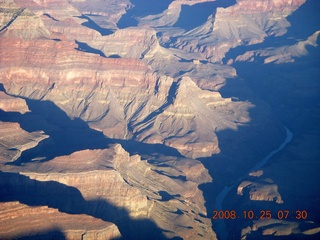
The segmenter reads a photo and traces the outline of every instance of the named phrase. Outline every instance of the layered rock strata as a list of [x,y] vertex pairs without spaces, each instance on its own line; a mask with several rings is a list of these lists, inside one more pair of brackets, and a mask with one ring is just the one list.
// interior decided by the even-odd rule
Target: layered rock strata
[[[75,237],[108,238],[121,235],[127,239],[163,239],[168,238],[199,239],[216,239],[207,210],[214,203],[206,202],[198,185],[212,181],[208,172],[201,163],[193,159],[176,157],[180,154],[194,158],[213,156],[224,160],[214,166],[221,169],[219,182],[224,178],[233,181],[252,161],[277,145],[284,129],[274,117],[271,108],[257,99],[237,76],[235,68],[220,64],[224,62],[231,65],[236,61],[256,61],[263,57],[265,63],[293,62],[296,57],[305,56],[309,46],[316,47],[318,31],[311,37],[290,45],[227,56],[231,49],[263,42],[268,37],[283,36],[289,26],[288,16],[301,6],[306,0],[243,0],[233,1],[183,0],[169,1],[154,8],[152,13],[138,1],[30,0],[4,0],[0,4],[0,78],[7,95],[0,91],[1,120],[0,124],[1,182],[1,201],[11,201],[2,205],[11,211],[1,223],[5,222],[2,232],[6,238],[23,237],[21,231],[31,236],[40,233],[26,228],[8,234],[8,225],[19,226],[19,216],[33,228],[38,227],[50,233],[49,225],[60,224],[54,233],[71,239]],[[282,200],[283,194],[276,178],[274,182],[250,180],[239,185],[239,192],[253,200]],[[242,237],[246,237],[248,231],[258,229],[256,238],[262,235],[294,233],[297,224],[270,221],[264,225],[259,223],[243,231]],[[213,9],[198,26],[185,26],[184,13],[209,6]],[[131,156],[118,144],[107,147],[110,142],[122,142],[126,148],[135,142],[141,144],[135,151],[148,150],[148,154]],[[62,145],[52,142],[52,148],[59,146],[44,157],[40,144],[50,135],[50,141],[63,141]],[[52,220],[51,224],[38,225],[37,211]],[[103,132],[106,138],[90,139],[98,134],[93,129]],[[318,232],[316,226],[301,233],[313,234]],[[89,221],[93,222],[89,229],[77,225]],[[33,120],[36,110],[43,122]],[[70,130],[72,137],[61,132],[68,132],[71,125],[77,126]],[[290,111],[289,116],[298,116],[299,111]],[[24,153],[27,149],[34,150],[30,155]],[[211,187],[206,196],[212,199]],[[314,196],[312,187],[308,196]],[[131,22],[123,23],[128,16]],[[147,10],[147,17],[140,10]],[[93,141],[81,141],[83,137]],[[25,100],[15,98],[21,95]],[[24,213],[32,213],[29,218]],[[265,86],[274,87],[268,82]]]
[[[142,237],[152,236],[152,229],[135,232],[137,225],[139,221],[153,221],[158,228],[165,230],[164,236],[171,238],[177,236],[187,239],[214,239],[215,235],[211,229],[211,223],[209,219],[201,216],[207,216],[202,192],[198,189],[198,185],[211,180],[207,171],[200,162],[194,160],[170,158],[154,164],[149,164],[146,160],[142,160],[138,155],[131,156],[118,144],[110,148],[101,150],[86,150],[74,153],[69,156],[58,157],[48,162],[33,162],[26,164],[22,167],[5,166],[1,169],[13,172],[20,172],[21,176],[28,176],[31,180],[25,184],[31,190],[34,186],[39,189],[35,200],[30,199],[28,192],[17,190],[18,198],[28,203],[40,201],[56,208],[73,213],[84,213],[116,224],[124,237],[134,239]],[[53,181],[78,190],[79,194],[70,190],[65,192],[65,202],[52,199],[47,199],[47,195],[52,195],[50,185]],[[19,189],[23,186],[16,185],[18,181],[8,177],[4,182],[6,189],[3,194],[10,196],[14,196],[11,189]],[[42,188],[45,184],[49,184],[47,188]],[[57,195],[61,190],[57,189]],[[130,233],[136,236],[130,237]],[[74,202],[73,206],[69,205]]]
[[0,211],[1,215],[0,220],[1,221],[0,234],[1,239],[23,238],[44,239],[83,239],[113,239],[120,238],[121,235],[116,225],[85,215],[74,215],[62,213],[55,209],[49,208],[45,206],[40,207],[38,206],[32,207],[16,202],[7,202],[5,203],[0,203]]
[[[105,42],[102,46],[100,37],[93,49],[100,47],[105,56],[113,55],[117,53],[126,58],[106,58],[98,54],[81,51],[79,43],[70,41],[71,36],[83,39],[81,28],[86,36],[93,36],[98,33],[79,24],[85,20],[77,20],[73,17],[65,18],[68,12],[64,12],[64,20],[59,20],[59,16],[54,16],[50,18],[46,15],[39,16],[33,13],[28,15],[19,12],[21,7],[9,5],[6,12],[12,12],[12,16],[18,15],[6,28],[1,38],[2,50],[0,56],[2,67],[0,71],[4,87],[9,94],[26,97],[32,99],[50,100],[67,113],[70,118],[80,118],[88,123],[93,128],[101,131],[110,138],[128,139],[132,138],[149,143],[160,143],[176,148],[182,155],[190,157],[205,157],[219,152],[216,131],[229,127],[235,129],[239,124],[236,119],[246,119],[246,112],[251,104],[234,102],[229,99],[225,99],[217,92],[202,92],[192,81],[197,82],[213,91],[216,85],[222,85],[226,76],[234,76],[235,72],[228,73],[231,69],[200,64],[193,70],[190,64],[183,66],[180,71],[186,71],[185,78],[175,77],[173,68],[164,68],[160,75],[151,69],[146,63],[150,63],[156,69],[161,69],[165,61],[159,54],[164,54],[169,51],[161,47],[157,41],[155,31],[148,29],[120,30],[112,35],[104,37]],[[131,33],[136,38],[139,44],[120,43],[118,47],[114,47],[116,42]],[[38,22],[35,27],[21,28],[29,15]],[[68,27],[77,29],[78,35],[65,32],[66,24],[61,21],[73,21]],[[36,6],[27,5],[39,14],[39,8],[51,9],[54,5],[43,5]],[[193,91],[192,104],[186,102],[187,91]],[[179,60],[171,52],[168,56],[177,64]],[[34,32],[31,36],[26,36],[22,31]],[[233,115],[228,114],[229,109],[235,109]],[[202,133],[203,125],[210,130]],[[64,28],[53,28],[53,23]],[[112,52],[108,46],[112,46],[117,52]],[[173,77],[164,76],[165,71]],[[143,58],[144,62],[132,58]],[[219,73],[221,78],[212,72]],[[3,23],[10,21],[8,17]],[[241,121],[240,125],[246,122]],[[207,74],[208,78],[203,75]]]

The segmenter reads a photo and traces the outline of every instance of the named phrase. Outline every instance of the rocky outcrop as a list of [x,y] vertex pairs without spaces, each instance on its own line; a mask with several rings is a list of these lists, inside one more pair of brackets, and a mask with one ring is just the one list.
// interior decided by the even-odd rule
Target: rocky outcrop
[[248,190],[249,199],[255,201],[275,201],[279,204],[283,203],[281,196],[278,191],[278,186],[275,184],[271,182],[266,181],[260,182],[248,181],[244,181],[238,186],[237,190],[237,194],[240,195],[244,195],[244,192],[247,192],[247,188]]
[[13,162],[17,160],[21,155],[25,151],[32,148],[36,147],[40,142],[49,137],[42,131],[36,131],[30,133],[22,129],[18,123],[4,122],[0,121],[0,165],[9,162]]
[[[78,117],[92,123],[93,127],[103,130],[109,128],[108,137],[124,138],[126,134],[125,118],[124,113],[127,103],[135,100],[137,92],[146,89],[140,99],[136,100],[136,104],[132,104],[127,111],[132,112],[131,108],[139,108],[143,104],[143,100],[147,98],[149,93],[153,91],[155,83],[155,78],[146,66],[139,61],[126,59],[108,59],[96,57],[91,54],[84,54],[75,50],[76,44],[72,43],[39,40],[35,42],[23,43],[19,41],[15,43],[17,52],[2,51],[2,60],[4,68],[0,69],[5,79],[4,84],[6,89],[9,93],[35,99],[51,100],[68,113],[71,118]],[[14,62],[12,58],[17,54],[21,48],[24,49],[23,45],[28,47],[24,53],[20,55],[21,63],[16,63],[19,67],[10,66],[10,62]],[[2,41],[3,47],[7,44],[12,44],[12,41],[6,43]],[[56,70],[50,70],[52,63]],[[13,77],[16,81],[10,82]],[[74,56],[73,60],[68,57]],[[53,52],[52,53],[52,49],[57,49]],[[38,61],[39,57],[42,61]],[[75,65],[76,62],[81,63]],[[92,70],[91,66],[95,66]]]
[[0,110],[7,112],[18,112],[22,114],[29,112],[29,109],[25,101],[26,100],[24,100],[20,98],[16,98],[8,95],[3,92],[0,91]]

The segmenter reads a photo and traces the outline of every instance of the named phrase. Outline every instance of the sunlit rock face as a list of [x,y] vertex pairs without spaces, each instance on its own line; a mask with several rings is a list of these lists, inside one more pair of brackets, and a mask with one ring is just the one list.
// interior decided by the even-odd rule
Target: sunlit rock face
[[280,204],[280,203],[284,203],[283,202],[280,195],[278,191],[278,187],[277,185],[272,183],[272,181],[270,182],[266,181],[258,182],[244,181],[237,187],[237,192],[239,195],[243,195],[245,193],[243,193],[247,188],[250,189],[248,195],[249,195],[249,199],[255,201],[275,201]]
[[[21,186],[22,182],[13,176],[2,179],[4,190],[1,197],[8,198],[13,196],[23,202],[36,204],[45,203],[68,213],[86,214],[106,221],[115,223],[126,237],[135,234],[134,238],[152,235],[152,229],[146,230],[139,233],[134,233],[135,227],[134,221],[153,221],[159,228],[167,230],[166,237],[179,236],[185,238],[203,239],[197,234],[199,233],[206,238],[215,238],[215,234],[210,227],[211,223],[209,219],[205,217],[207,214],[202,193],[198,188],[199,184],[212,180],[207,171],[200,162],[194,160],[170,158],[157,164],[148,164],[146,160],[142,160],[138,155],[130,156],[119,144],[103,150],[86,150],[74,153],[68,156],[63,156],[55,158],[50,161],[41,163],[36,160],[22,167],[7,166],[1,169],[20,173],[22,179],[26,178],[25,183]],[[27,188],[31,191],[38,189],[35,198],[29,198]],[[60,189],[59,184],[55,193],[51,186],[54,181],[65,187]],[[11,219],[13,224],[18,225],[20,219]],[[30,221],[37,221],[37,216],[30,216]],[[64,194],[65,200],[60,200],[59,194]],[[0,235],[6,234],[3,228]],[[61,224],[66,220],[58,219]],[[184,226],[193,226],[186,230]],[[73,190],[62,190],[67,187]],[[13,209],[18,216],[20,213]],[[46,208],[40,210],[45,212]],[[161,167],[165,163],[166,167]],[[52,194],[56,195],[56,200]],[[59,216],[58,212],[54,213]],[[110,232],[114,233],[114,229]]]
[[[242,202],[240,207],[266,204],[291,207],[299,201],[283,190],[285,183],[297,181],[297,186],[309,186],[303,180],[281,179],[282,173],[288,170],[298,173],[302,157],[293,158],[295,164],[288,163],[284,156],[272,170],[272,164],[250,176],[242,177],[254,163],[281,144],[285,134],[283,123],[298,133],[305,124],[316,130],[318,81],[297,81],[318,72],[317,65],[306,69],[299,58],[308,57],[318,46],[319,29],[313,28],[306,36],[293,38],[285,35],[295,23],[290,17],[311,1],[301,0],[229,0],[188,0],[143,1],[137,0],[6,0],[0,2],[0,187],[0,238],[45,238],[51,236],[68,239],[111,239],[115,238],[134,239],[219,239],[219,229],[211,219],[216,197],[223,186],[235,186],[222,205]],[[276,221],[272,219],[266,223],[247,221],[239,237],[256,239],[265,235],[287,235],[296,233],[294,229],[305,235],[319,234],[315,223],[308,225],[308,230],[293,221]],[[297,143],[288,153],[303,152],[312,147],[303,173],[311,174],[313,182],[318,182],[313,171],[317,165],[312,159],[318,159],[314,145]],[[286,63],[298,64],[295,73],[289,73],[281,68]],[[316,188],[301,187],[300,191],[312,198]],[[238,234],[243,226],[234,227],[229,220],[227,227]],[[311,132],[303,138],[311,143],[317,134]],[[306,209],[317,209],[317,197]],[[246,66],[253,75],[243,75]],[[271,39],[281,40],[274,47]],[[304,99],[308,99],[308,104],[303,107]],[[291,99],[300,99],[298,105]]]
[[0,108],[2,111],[9,112],[18,112],[22,114],[23,114],[30,111],[29,110],[25,100],[24,100],[20,98],[15,98],[4,93],[5,92],[0,92]]
[[[21,124],[14,122],[1,122],[1,187],[2,191],[0,196],[2,201],[11,201],[1,206],[6,210],[1,221],[4,225],[0,230],[0,238],[27,237],[41,238],[43,236],[71,239],[76,239],[79,235],[97,239],[111,239],[122,236],[127,239],[139,239],[154,236],[161,239],[178,236],[183,238],[204,239],[215,239],[216,236],[211,227],[202,192],[199,188],[200,184],[212,181],[207,171],[201,163],[193,159],[170,157],[155,158],[151,156],[144,160],[138,155],[131,156],[124,150],[120,144],[112,145],[105,149],[100,149],[76,151],[69,155],[59,156],[52,159],[42,156],[40,142],[49,137],[50,141],[45,145],[55,147],[54,139],[40,131],[30,132],[23,130],[20,125],[28,130],[30,126],[25,121],[31,119],[42,126],[50,132],[57,127],[39,120],[40,116],[35,115],[32,111],[23,114],[12,112],[16,109],[6,105],[8,111],[3,113],[1,119],[6,120],[10,119],[11,114],[19,114],[18,120]],[[21,98],[7,96],[2,92],[5,97],[26,104]],[[14,226],[14,231],[8,231],[8,225]],[[24,228],[15,227],[28,222]],[[159,228],[166,229],[164,233],[159,232]],[[82,227],[87,221],[91,221],[86,227]],[[19,166],[22,160],[29,161]],[[19,201],[27,205],[12,202]],[[140,227],[142,231],[135,231]],[[27,216],[21,219],[20,215]],[[141,228],[147,225],[148,229]],[[24,154],[29,151],[29,155]]]
[[[107,137],[121,139],[135,139],[143,142],[164,144],[177,149],[182,155],[195,158],[210,156],[219,152],[218,141],[215,132],[227,128],[235,128],[249,120],[247,110],[251,107],[250,103],[234,102],[229,98],[224,98],[217,92],[202,91],[202,89],[215,90],[224,85],[226,77],[235,77],[234,68],[190,62],[180,64],[181,59],[193,57],[183,53],[179,54],[161,47],[157,39],[155,30],[148,28],[136,28],[119,30],[109,36],[101,36],[98,32],[85,26],[86,20],[73,16],[66,9],[58,16],[54,16],[57,3],[28,3],[26,8],[11,4],[5,6],[8,10],[3,15],[4,34],[1,39],[2,50],[0,54],[2,66],[0,72],[5,89],[10,94],[33,99],[51,100],[71,118],[79,118],[87,122],[92,128],[103,132]],[[29,19],[38,23],[33,26],[23,27]],[[64,2],[67,9],[75,11],[73,7]],[[182,72],[184,77],[177,75],[177,71]],[[239,123],[236,119],[248,119]],[[192,101],[189,97],[189,91],[192,92]],[[26,36],[25,31],[34,33]],[[24,13],[30,9],[35,12]],[[113,58],[114,54],[121,58]],[[230,110],[235,114],[229,115]]]

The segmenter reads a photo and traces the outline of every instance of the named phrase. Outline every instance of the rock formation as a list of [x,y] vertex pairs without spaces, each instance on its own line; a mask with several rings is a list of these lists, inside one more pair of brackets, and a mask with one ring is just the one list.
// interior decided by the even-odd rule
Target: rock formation
[[[46,15],[38,16],[33,13],[29,16],[37,20],[36,29],[32,29],[33,34],[27,37],[24,33],[27,29],[19,30],[28,15],[20,12],[22,8],[13,7],[9,4],[8,8],[16,18],[11,16],[12,23],[7,25],[9,18],[2,23],[6,25],[1,41],[2,50],[0,56],[3,67],[0,71],[6,91],[11,94],[33,99],[50,100],[67,113],[70,118],[80,118],[89,123],[92,128],[102,131],[107,136],[113,138],[128,139],[132,138],[149,143],[161,143],[175,148],[185,156],[200,157],[210,156],[219,152],[215,131],[227,128],[236,128],[247,120],[237,124],[239,118],[246,119],[246,112],[251,104],[235,102],[222,98],[218,92],[202,92],[192,81],[197,82],[210,90],[214,90],[216,85],[221,85],[226,77],[234,76],[234,72],[230,72],[231,68],[218,67],[204,64],[185,64],[179,71],[186,72],[186,78],[176,77],[177,69],[163,67],[168,56],[173,65],[177,64],[183,55],[178,58],[159,45],[155,31],[150,29],[118,30],[114,34],[103,37],[98,37],[94,44],[90,44],[98,33],[79,24],[82,22],[71,16],[60,21],[58,16],[50,15],[51,19]],[[191,105],[186,106],[180,105],[187,103],[184,99],[190,86],[195,93]],[[87,42],[91,50],[81,49],[81,43]],[[104,58],[102,53],[106,56],[111,56],[117,53],[121,58]],[[72,29],[68,34],[65,30],[67,21]],[[92,48],[101,51],[100,55],[91,53]],[[211,130],[201,133],[203,126],[207,127]],[[54,5],[44,5],[44,9],[51,9]],[[232,108],[234,115],[225,114]],[[37,12],[39,7],[29,6]],[[70,40],[71,36],[77,38],[75,42]],[[76,31],[78,35],[73,35],[71,31]],[[160,130],[158,122],[162,122]],[[158,69],[163,69],[158,74]],[[57,25],[62,27],[53,28]]]
[[272,182],[265,181],[262,183],[260,182],[244,181],[238,186],[237,190],[237,194],[239,195],[243,195],[245,193],[243,193],[246,189],[250,189],[249,192],[249,196],[250,200],[259,201],[275,201],[278,203],[283,203],[281,196],[278,191],[278,187],[277,185],[272,183]]
[[248,51],[245,53],[236,57],[235,61],[256,61],[262,58],[265,64],[273,62],[277,64],[284,63],[294,62],[295,58],[305,56],[309,54],[308,46],[312,48],[317,47],[317,40],[320,32],[316,31],[315,33],[310,36],[307,40],[301,41],[295,44],[271,49],[270,48],[253,51]]
[[0,203],[1,222],[0,233],[0,237],[3,239],[9,239],[22,237],[54,239],[80,239],[78,238],[87,239],[113,239],[120,238],[121,235],[118,229],[114,224],[105,222],[101,220],[85,215],[74,215],[62,213],[55,209],[49,208],[45,206],[39,207],[40,206],[33,207],[17,202],[8,202],[6,203]]
[[1,159],[0,157],[1,164],[8,162],[13,162],[17,160],[21,156],[22,152],[35,147],[43,140],[49,137],[42,131],[38,131],[29,133],[23,130],[18,123],[4,122],[0,121],[0,137]]
[[[292,183],[297,182],[306,189],[296,188],[315,200],[302,206],[310,213],[311,222],[316,218],[311,208],[317,209],[318,196],[302,174],[308,175],[316,183],[318,178],[314,171],[319,153],[315,145],[318,139],[319,72],[317,58],[319,39],[318,14],[308,14],[309,26],[305,29],[299,25],[306,12],[316,8],[314,0],[168,0],[164,1],[118,0],[1,0],[0,5],[0,186],[0,238],[65,238],[110,239],[114,238],[135,239],[218,239],[221,230],[211,219],[216,196],[223,187],[240,183],[237,194],[231,191],[222,205],[243,207],[284,206],[295,209],[298,202],[294,190]],[[318,224],[300,226],[297,222],[271,219],[268,223],[254,222],[249,218],[245,224],[236,226],[230,221],[226,225],[231,232],[239,233],[244,225],[249,226],[242,231],[242,238],[258,238],[265,235],[318,235]],[[295,145],[287,150],[277,164],[271,163],[259,171],[243,178],[254,163],[280,145],[286,132],[283,123],[296,134]],[[287,171],[299,176],[299,181],[291,177],[281,180],[281,174]],[[305,169],[298,175],[302,158],[296,152],[306,156]],[[293,161],[288,165],[288,155]]]
[[[310,222],[299,223],[291,221],[283,221],[275,219],[271,219],[269,220],[259,220],[255,222],[252,226],[242,230],[241,235],[241,239],[245,240],[248,236],[250,240],[253,237],[261,236],[260,233],[264,236],[273,236],[280,237],[285,238],[283,237],[292,238],[303,238],[308,239],[308,235],[312,232],[312,235],[319,233],[319,228],[314,227],[314,223]],[[304,230],[303,228],[307,226],[311,230]],[[303,223],[305,226],[303,227]]]
[[[58,157],[47,162],[34,161],[21,167],[17,166],[2,166],[3,171],[20,172],[21,176],[28,176],[33,183],[26,182],[26,186],[31,192],[34,187],[38,189],[34,200],[30,200],[26,190],[22,190],[15,182],[22,182],[9,177],[2,181],[5,189],[2,193],[2,197],[15,195],[19,200],[27,203],[40,201],[64,211],[68,208],[71,213],[83,213],[115,223],[124,237],[129,239],[131,234],[137,235],[131,238],[144,238],[153,232],[146,230],[140,233],[134,233],[136,224],[129,222],[147,219],[154,221],[160,229],[167,229],[165,235],[170,238],[175,236],[198,239],[216,237],[210,227],[210,219],[201,216],[207,216],[202,193],[198,188],[198,184],[212,180],[201,163],[193,160],[171,158],[151,165],[137,155],[131,157],[119,144],[103,150],[86,150],[66,156]],[[80,191],[78,195],[61,190],[65,197],[63,202],[51,195],[50,191],[56,191],[55,195],[60,194],[60,190],[50,189],[50,182],[57,182]],[[18,219],[12,219],[13,224],[17,224]],[[31,216],[29,221],[36,221]],[[174,222],[167,221],[174,218]],[[4,229],[1,234],[6,234]],[[74,203],[70,209],[70,203]],[[95,204],[96,200],[100,202]]]
[[[226,8],[217,7],[215,12],[208,19],[206,23],[179,36],[168,33],[165,34],[164,43],[169,39],[169,46],[188,51],[200,53],[202,57],[213,62],[220,62],[224,58],[226,53],[232,48],[242,45],[249,45],[262,42],[267,36],[277,36],[282,35],[286,32],[286,28],[290,25],[285,18],[305,2],[305,0],[287,1],[279,1],[271,0],[265,1],[257,0],[259,1],[239,0],[236,4],[232,5],[232,0]],[[175,39],[173,42],[171,39]]]
[[23,114],[29,111],[28,107],[25,101],[26,100],[24,100],[20,98],[15,98],[4,93],[5,92],[0,92],[0,108],[2,111],[9,112],[18,112],[22,114]]
[[[42,131],[28,132],[22,129],[19,123],[3,121],[1,125],[1,172],[1,201],[11,201],[1,204],[3,216],[1,220],[4,226],[0,230],[0,238],[25,237],[31,236],[35,238],[50,237],[72,239],[82,236],[90,238],[112,239],[121,235],[126,239],[135,239],[148,238],[152,236],[160,239],[178,236],[187,239],[215,239],[215,234],[212,230],[202,193],[198,188],[199,184],[212,181],[208,172],[201,163],[193,159],[161,156],[154,157],[150,156],[143,160],[139,155],[130,156],[120,144],[112,145],[105,149],[84,150],[51,159],[42,156],[44,149],[51,146],[55,147],[54,139],[47,135]],[[42,117],[33,113],[33,105],[28,112],[23,114],[12,112],[17,108],[4,105],[7,110],[1,116],[2,120],[18,120],[24,128],[29,129],[29,125],[24,122],[30,119],[40,124],[50,135],[52,131],[59,131],[59,126],[53,126],[38,119]],[[15,230],[8,231],[8,226],[18,226],[25,222],[31,222],[24,228],[14,227]],[[2,92],[5,97],[26,104],[21,98],[7,96]],[[52,141],[43,146],[38,144],[48,137]],[[33,150],[27,155],[21,156],[28,150]],[[166,229],[162,234],[157,228]],[[87,221],[91,221],[86,227],[82,227]],[[141,228],[147,224],[148,229]],[[20,219],[21,214],[26,217]],[[142,230],[137,232],[138,227]]]

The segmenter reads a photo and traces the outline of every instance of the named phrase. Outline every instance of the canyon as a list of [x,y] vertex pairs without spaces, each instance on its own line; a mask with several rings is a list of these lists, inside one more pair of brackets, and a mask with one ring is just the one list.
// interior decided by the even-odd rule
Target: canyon
[[[1,0],[0,6],[0,239],[7,239],[207,239],[267,239],[271,236],[292,239],[306,237],[313,239],[319,238],[319,161],[319,47],[320,20],[317,11],[320,7],[316,0],[191,0],[142,1],[138,0],[95,0]],[[238,211],[267,209],[275,211],[284,209],[308,211],[308,218],[302,220],[273,218],[266,222],[254,219],[224,220],[229,236],[219,235],[221,225],[211,217],[214,210],[234,209]],[[293,139],[264,165],[253,167],[281,145],[286,137],[286,126],[293,134]],[[226,193],[220,209],[215,209],[217,196],[227,186],[236,186]]]

